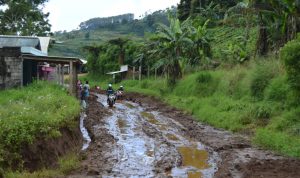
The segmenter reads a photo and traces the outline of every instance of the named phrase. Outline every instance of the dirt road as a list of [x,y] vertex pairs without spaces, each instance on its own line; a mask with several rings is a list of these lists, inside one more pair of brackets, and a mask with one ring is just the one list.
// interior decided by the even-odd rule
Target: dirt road
[[161,102],[155,98],[143,96],[138,94],[127,94],[126,100],[116,103],[115,108],[108,108],[106,104],[106,97],[100,94],[95,94],[90,98],[89,105],[84,122],[92,142],[89,145],[89,138],[85,133],[86,141],[84,146],[82,155],[83,159],[81,169],[69,177],[300,177],[300,160],[290,159],[282,157],[266,151],[257,149],[251,146],[250,142],[244,137],[232,134],[222,130],[215,129],[209,126],[198,123],[190,116]]

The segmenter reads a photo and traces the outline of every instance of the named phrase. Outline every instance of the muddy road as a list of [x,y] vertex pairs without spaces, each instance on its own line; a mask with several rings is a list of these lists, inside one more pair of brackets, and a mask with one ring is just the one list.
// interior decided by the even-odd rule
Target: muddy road
[[89,100],[89,107],[85,113],[82,113],[81,122],[81,128],[85,142],[82,149],[82,162],[81,168],[68,177],[192,177],[276,177],[300,177],[300,160],[285,158],[267,151],[262,150],[252,147],[250,143],[246,137],[235,135],[222,130],[215,129],[211,127],[197,122],[190,116],[174,108],[170,107],[154,98],[136,94],[127,94],[126,99],[122,101],[118,101],[113,108],[108,108],[106,102],[106,96],[102,95],[98,93],[94,93]]

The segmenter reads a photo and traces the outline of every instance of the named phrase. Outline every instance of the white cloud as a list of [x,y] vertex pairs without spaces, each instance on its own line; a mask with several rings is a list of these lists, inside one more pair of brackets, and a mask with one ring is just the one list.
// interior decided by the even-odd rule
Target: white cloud
[[52,31],[63,30],[69,31],[78,27],[79,23],[94,17],[104,17],[122,14],[125,13],[134,13],[136,18],[143,14],[147,11],[153,11],[167,8],[177,4],[180,0],[50,0],[46,5],[44,12],[50,12],[50,16],[49,18],[52,25]]

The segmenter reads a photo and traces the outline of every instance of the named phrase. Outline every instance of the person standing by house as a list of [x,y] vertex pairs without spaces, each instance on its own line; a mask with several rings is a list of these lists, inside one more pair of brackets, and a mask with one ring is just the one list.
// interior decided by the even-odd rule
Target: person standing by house
[[81,108],[85,110],[87,107],[87,101],[86,103],[87,96],[87,92],[86,94],[87,90],[87,88],[88,87],[84,86],[80,93],[81,104]]
[[88,99],[89,95],[89,89],[90,91],[89,81],[86,81],[84,85],[85,88],[86,86],[86,96]]
[[80,80],[77,80],[77,96],[80,98],[81,97],[82,85]]

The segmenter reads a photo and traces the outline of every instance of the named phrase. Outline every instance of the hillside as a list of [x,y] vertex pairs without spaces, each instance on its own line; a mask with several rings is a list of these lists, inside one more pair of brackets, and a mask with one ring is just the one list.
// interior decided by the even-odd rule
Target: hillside
[[[133,20],[132,14],[123,15],[111,17],[101,18],[93,18],[79,24],[80,29],[69,32],[63,31],[55,32],[53,37],[55,40],[54,44],[52,44],[49,50],[49,55],[60,56],[81,57],[85,57],[82,51],[82,47],[92,45],[98,45],[103,44],[108,41],[112,39],[119,38],[126,38],[132,41],[142,41],[145,34],[150,33],[155,31],[158,23],[168,24],[167,11],[169,10],[161,10],[155,12],[151,14],[146,14],[142,19],[136,20],[138,19]],[[170,11],[174,12],[175,8]],[[109,20],[112,23],[108,23]]]

